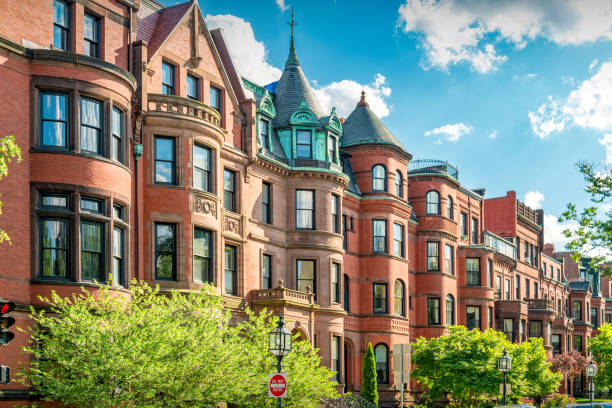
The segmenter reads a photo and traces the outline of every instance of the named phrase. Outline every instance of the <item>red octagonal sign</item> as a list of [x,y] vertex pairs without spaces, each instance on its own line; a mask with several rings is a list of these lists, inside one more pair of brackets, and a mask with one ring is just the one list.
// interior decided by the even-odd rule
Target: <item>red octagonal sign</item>
[[285,373],[275,373],[269,375],[268,387],[268,391],[269,397],[285,397],[287,390],[287,381]]

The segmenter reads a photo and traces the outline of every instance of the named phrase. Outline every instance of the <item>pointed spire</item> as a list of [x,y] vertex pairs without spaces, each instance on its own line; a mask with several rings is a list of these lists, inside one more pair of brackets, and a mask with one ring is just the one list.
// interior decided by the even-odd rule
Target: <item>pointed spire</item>
[[361,92],[361,98],[357,105],[358,107],[361,106],[368,106],[369,108],[369,104],[366,101],[365,95],[365,91],[363,89]]
[[294,27],[298,23],[294,21],[293,8],[292,6],[291,17],[291,22],[287,22],[291,28],[290,48],[289,55],[286,62],[285,66],[291,66],[289,65],[299,66],[300,64],[299,60],[296,53],[294,39]]

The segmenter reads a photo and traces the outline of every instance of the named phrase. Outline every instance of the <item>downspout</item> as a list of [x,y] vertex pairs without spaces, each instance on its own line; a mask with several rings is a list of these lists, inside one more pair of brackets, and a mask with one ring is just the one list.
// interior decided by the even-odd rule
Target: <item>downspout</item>
[[128,71],[133,74],[133,59],[132,30],[133,8],[130,4],[130,6],[128,6],[129,13],[128,22],[129,27],[128,28]]

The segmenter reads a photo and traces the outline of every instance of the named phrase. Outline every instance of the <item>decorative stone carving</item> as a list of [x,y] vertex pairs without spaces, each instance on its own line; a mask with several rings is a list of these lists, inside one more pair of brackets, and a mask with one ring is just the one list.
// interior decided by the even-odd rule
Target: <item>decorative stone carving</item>
[[225,232],[243,238],[243,232],[242,219],[240,215],[235,214],[225,213],[224,216],[223,228]]
[[203,214],[210,215],[216,218],[216,209],[217,205],[215,201],[202,197],[194,197],[194,206],[193,210],[194,212]]

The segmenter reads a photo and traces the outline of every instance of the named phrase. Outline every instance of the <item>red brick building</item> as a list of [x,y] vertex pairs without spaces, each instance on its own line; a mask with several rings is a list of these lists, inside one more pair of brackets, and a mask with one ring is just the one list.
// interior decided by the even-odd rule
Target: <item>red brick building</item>
[[[415,338],[444,335],[449,325],[460,324],[473,328],[503,330],[513,342],[540,335],[550,353],[562,352],[591,334],[612,312],[610,281],[568,271],[571,259],[544,245],[542,212],[527,208],[511,191],[505,197],[484,199],[484,191],[461,186],[456,168],[441,160],[413,161],[410,153],[370,109],[364,93],[346,120],[322,111],[300,65],[292,34],[287,62],[279,82],[257,85],[237,73],[221,30],[208,31],[197,3],[189,2],[166,8],[153,0],[10,0],[0,18],[0,89],[11,98],[0,99],[0,136],[14,134],[25,155],[22,163],[10,165],[10,175],[0,186],[4,207],[0,221],[13,240],[0,255],[0,296],[16,302],[18,326],[28,326],[27,309],[53,290],[66,295],[112,276],[112,289],[129,296],[129,279],[145,280],[167,289],[196,290],[211,281],[239,319],[246,305],[257,309],[267,307],[284,314],[291,330],[319,348],[323,363],[335,369],[345,390],[360,391],[362,357],[368,342],[374,345],[382,406],[392,406],[399,398],[393,371],[394,345],[411,343]],[[17,368],[27,357],[18,351],[28,340],[18,331],[17,338],[2,350],[2,363]],[[0,406],[11,406],[28,398],[28,388],[13,383],[0,387]],[[583,315],[571,319],[580,301]]]

